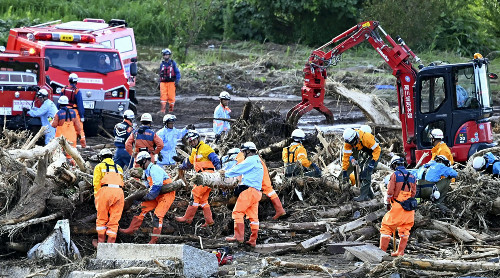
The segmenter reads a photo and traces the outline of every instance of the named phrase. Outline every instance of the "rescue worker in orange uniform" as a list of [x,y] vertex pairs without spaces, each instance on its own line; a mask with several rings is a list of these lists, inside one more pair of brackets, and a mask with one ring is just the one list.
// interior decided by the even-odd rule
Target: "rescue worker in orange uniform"
[[170,58],[172,54],[170,49],[167,48],[162,50],[163,61],[162,61],[159,69],[160,91],[161,113],[166,113],[166,106],[169,102],[169,112],[173,112],[175,103],[176,88],[181,77],[181,74],[179,70],[175,61]]
[[376,168],[381,152],[381,148],[375,138],[371,133],[365,132],[359,129],[346,128],[343,133],[344,144],[342,164],[342,172],[344,181],[349,183],[349,178],[348,180],[349,173],[353,171],[356,165],[360,165],[360,179],[361,185],[360,192],[360,196],[354,198],[355,201],[366,201],[374,198],[374,194],[371,185],[371,176]]
[[226,238],[226,241],[243,243],[244,239],[244,216],[246,215],[250,222],[251,234],[249,240],[245,243],[255,248],[258,235],[259,226],[258,211],[258,206],[262,196],[262,183],[264,176],[264,171],[263,164],[257,153],[257,148],[253,142],[247,142],[240,148],[245,157],[244,161],[236,165],[227,171],[223,170],[220,171],[221,176],[232,177],[242,176],[242,182],[235,190],[235,194],[238,198],[232,213],[232,217],[234,220],[234,236]]
[[99,154],[99,157],[102,162],[95,166],[93,176],[93,180],[95,204],[97,212],[96,229],[98,236],[98,240],[92,242],[96,248],[98,243],[104,243],[107,235],[107,243],[115,243],[119,225],[118,223],[121,218],[124,205],[124,194],[122,188],[124,184],[123,177],[123,171],[121,167],[112,160],[113,154],[110,149],[102,149]]
[[432,140],[433,148],[431,149],[431,153],[432,155],[431,160],[434,160],[438,155],[442,155],[446,157],[452,166],[454,163],[453,156],[450,149],[449,148],[446,144],[446,143],[442,141],[444,137],[443,132],[441,129],[433,129],[430,134],[430,136]]
[[[291,136],[294,142],[290,146],[283,148],[282,155],[282,159],[285,164],[285,177],[290,177],[299,175],[304,171],[304,176],[317,177],[321,177],[321,171],[319,167],[308,159],[306,150],[302,144],[305,138],[305,133],[301,129],[297,129],[292,132]],[[297,160],[302,165],[302,169],[297,167]],[[308,168],[311,168],[312,166],[313,170],[309,171]]]
[[[261,158],[262,166],[263,164],[264,173],[262,183],[262,192],[268,196],[275,210],[275,215],[271,219],[275,220],[282,216],[286,214],[286,213],[280,200],[278,195],[272,186],[271,178],[270,178],[267,166]],[[241,150],[235,158],[238,164],[244,161],[245,157],[243,152]]]
[[403,256],[409,237],[411,229],[414,223],[414,210],[408,211],[403,209],[401,203],[416,195],[416,180],[415,176],[408,172],[404,166],[405,160],[399,156],[395,156],[391,159],[390,166],[395,172],[391,176],[388,186],[387,197],[385,201],[388,211],[383,218],[380,231],[381,232],[380,247],[383,251],[387,251],[388,246],[392,236],[397,228],[400,239],[398,250],[395,252],[391,253],[391,256]]
[[[194,130],[191,130],[186,134],[188,142],[193,149],[189,158],[185,159],[178,169],[182,171],[194,168],[196,172],[212,172],[221,169],[221,163],[217,155],[211,147],[200,140],[198,132]],[[211,188],[207,186],[199,185],[194,184],[192,191],[193,200],[187,208],[184,216],[175,218],[176,221],[191,224],[198,208],[198,207],[202,206],[205,222],[202,227],[210,226],[214,224],[212,214],[208,200]]]
[[77,118],[83,128],[83,126],[85,111],[83,104],[83,99],[82,94],[77,86],[78,78],[77,74],[71,73],[68,78],[69,83],[70,84],[62,88],[61,92],[61,96],[65,96],[68,97],[69,103],[72,108],[77,112]]
[[137,156],[136,161],[144,171],[144,175],[146,179],[145,184],[148,188],[148,192],[141,204],[142,209],[141,212],[138,216],[134,216],[128,228],[126,229],[120,229],[120,232],[127,234],[132,234],[139,229],[143,221],[145,214],[153,210],[154,210],[153,221],[153,232],[149,244],[156,244],[162,229],[165,215],[167,213],[175,198],[175,190],[164,194],[160,193],[163,185],[169,184],[173,181],[168,174],[159,166],[152,163],[152,157],[147,151],[141,151]]
[[[144,113],[141,117],[140,121],[141,125],[138,129],[131,133],[125,143],[125,149],[131,156],[135,157],[139,152],[143,151],[147,151],[151,155],[151,159],[154,164],[154,155],[160,153],[164,145],[160,137],[151,129],[152,117],[150,113]],[[137,161],[136,164],[137,167]]]
[[51,123],[52,127],[56,128],[56,133],[55,138],[59,137],[64,136],[69,143],[75,148],[77,144],[77,137],[81,136],[80,142],[82,147],[85,148],[86,146],[85,136],[83,132],[83,128],[80,122],[77,118],[77,114],[74,109],[71,109],[67,96],[61,96],[58,101],[60,107],[59,111],[55,114],[54,118]]

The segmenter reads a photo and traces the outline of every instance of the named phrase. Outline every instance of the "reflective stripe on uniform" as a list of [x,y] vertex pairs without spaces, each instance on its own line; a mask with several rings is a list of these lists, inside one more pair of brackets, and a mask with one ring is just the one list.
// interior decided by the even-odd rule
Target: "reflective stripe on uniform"
[[250,222],[250,225],[259,225],[259,222],[257,221],[253,221],[255,222]]
[[121,188],[121,186],[116,184],[107,184],[107,187],[114,188]]
[[270,197],[276,194],[276,193],[274,190],[272,191],[266,195],[269,197]]
[[391,238],[391,235],[389,235],[381,234],[381,237],[386,237]]
[[109,234],[114,235],[118,234],[117,233],[110,230],[108,230],[107,232],[108,236]]
[[376,141],[375,143],[371,148],[371,150],[373,150],[379,145]]
[[201,204],[193,202],[193,204],[191,205],[195,206],[199,206]]
[[352,150],[348,150],[344,149],[344,153],[352,153],[353,151]]
[[96,229],[97,231],[102,230],[104,230],[108,228],[105,226],[101,226],[103,227],[96,227]]

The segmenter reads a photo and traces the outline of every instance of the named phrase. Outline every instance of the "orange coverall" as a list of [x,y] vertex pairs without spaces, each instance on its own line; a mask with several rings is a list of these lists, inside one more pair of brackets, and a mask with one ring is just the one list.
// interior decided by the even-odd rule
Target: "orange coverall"
[[94,188],[95,205],[97,212],[96,228],[100,242],[104,242],[105,235],[108,234],[108,242],[112,244],[116,239],[118,228],[118,223],[121,217],[124,205],[124,194],[122,188],[124,184],[123,179],[123,169],[110,158],[106,158],[94,168],[93,182]]
[[439,143],[431,149],[431,153],[432,155],[431,160],[434,160],[436,156],[440,155],[444,155],[450,162],[451,165],[455,164],[454,163],[453,156],[450,149],[449,148],[446,144],[445,142],[441,142]]
[[62,107],[56,114],[51,124],[56,129],[56,133],[55,138],[63,136],[66,138],[73,147],[76,147],[77,141],[77,134],[80,134],[81,138],[85,138],[82,126],[80,122],[77,118],[77,114],[76,114],[75,110],[67,107]]
[[[125,143],[125,148],[128,153],[135,158],[140,151],[140,149],[146,149],[151,155],[151,162],[155,163],[154,162],[154,155],[159,153],[163,148],[164,144],[160,137],[148,126],[141,126],[138,130],[130,134],[128,138]],[[135,143],[135,148],[133,147]],[[135,165],[136,167],[139,165]]]

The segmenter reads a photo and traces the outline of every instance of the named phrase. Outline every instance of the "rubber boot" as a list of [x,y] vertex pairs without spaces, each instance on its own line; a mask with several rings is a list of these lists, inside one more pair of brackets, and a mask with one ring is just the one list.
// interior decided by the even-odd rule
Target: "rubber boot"
[[175,220],[178,222],[184,222],[188,224],[191,224],[198,208],[198,206],[193,206],[191,205],[187,207],[185,214],[183,217],[175,217]]
[[174,103],[169,103],[169,112],[173,112],[174,110]]
[[211,207],[207,205],[203,207],[203,212],[205,220],[205,223],[202,225],[200,226],[203,227],[212,226],[214,223],[214,221],[212,217],[212,213],[210,208]]
[[108,234],[107,243],[115,243],[116,241],[116,236],[109,236]]
[[106,234],[104,233],[98,233],[98,238],[96,241],[95,238],[92,242],[92,243],[95,248],[97,248],[99,242],[100,243],[104,243],[106,240]]
[[244,223],[235,223],[234,226],[234,235],[230,237],[226,237],[225,240],[229,242],[234,242],[236,241],[240,243],[243,243],[244,239],[244,230],[245,228]]
[[119,228],[119,232],[126,234],[130,234],[129,235],[133,234],[138,230],[141,225],[143,221],[143,219],[141,219],[137,216],[134,216],[128,228],[126,229]]
[[280,197],[276,197],[276,198],[271,199],[271,203],[272,203],[274,208],[276,212],[272,219],[275,220],[282,216],[286,214],[285,210],[284,210],[281,202],[279,198]]
[[161,108],[160,112],[162,113],[166,113],[166,107],[167,103],[165,102],[161,102]]
[[386,252],[391,239],[391,237],[389,236],[383,236],[383,234],[380,238],[380,246],[379,248],[385,252]]
[[255,247],[256,246],[256,242],[258,235],[259,228],[258,230],[258,228],[256,229],[251,229],[251,234],[249,240],[245,242],[247,244],[251,246],[251,247]]
[[395,252],[391,253],[391,256],[395,257],[399,256],[403,256],[404,255],[404,251],[407,245],[408,240],[408,236],[403,236],[405,237],[400,237],[400,241],[399,243],[398,250]]
[[[160,235],[161,233],[161,228],[159,227],[154,227],[152,233],[153,234]],[[156,244],[158,240],[158,236],[151,236],[151,239],[149,243],[147,244]]]
[[373,196],[372,190],[370,185],[364,182],[363,183],[360,189],[360,196],[353,198],[353,200],[357,202],[368,201],[372,199],[371,196]]

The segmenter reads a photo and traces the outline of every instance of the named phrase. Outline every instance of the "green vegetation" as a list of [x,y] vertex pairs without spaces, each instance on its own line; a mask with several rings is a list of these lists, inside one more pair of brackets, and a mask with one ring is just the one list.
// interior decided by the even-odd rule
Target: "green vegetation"
[[0,5],[0,44],[5,45],[9,28],[25,26],[58,19],[65,21],[87,18],[101,18],[108,20],[115,18],[126,19],[135,30],[137,42],[144,45],[168,46],[176,50],[178,60],[185,61],[188,56],[188,49],[193,45],[205,40],[249,40],[287,44],[302,44],[312,46],[322,45],[332,38],[363,20],[378,20],[387,32],[394,37],[401,35],[412,49],[418,52],[433,50],[439,50],[469,57],[475,52],[488,53],[499,48],[500,22],[500,3],[496,0],[472,0],[468,1],[452,0],[323,0],[307,1],[285,0],[274,1],[262,0],[169,0],[165,1],[149,0],[92,0],[76,1],[40,0],[35,2],[26,0],[1,0]]

